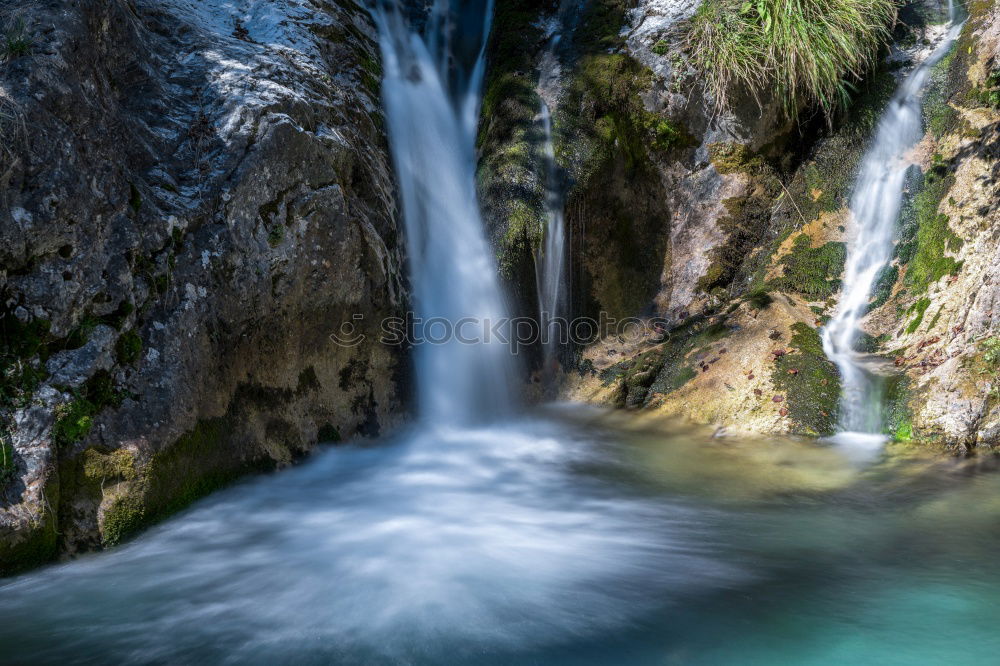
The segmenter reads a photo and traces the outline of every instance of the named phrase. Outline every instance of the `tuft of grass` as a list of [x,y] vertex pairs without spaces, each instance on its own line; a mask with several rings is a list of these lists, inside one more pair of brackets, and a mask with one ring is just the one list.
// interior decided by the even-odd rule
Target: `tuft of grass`
[[3,36],[3,40],[0,44],[0,62],[8,62],[24,56],[30,55],[33,43],[25,21],[22,17],[16,17],[7,28]]
[[846,104],[852,91],[851,82],[857,80],[871,67],[880,48],[888,41],[897,10],[893,0],[707,0],[698,9],[690,22],[685,49],[695,69],[699,71],[719,108],[729,107],[734,89],[743,88],[759,101],[761,93],[774,90],[788,117],[795,117],[803,104],[816,104],[829,115]]

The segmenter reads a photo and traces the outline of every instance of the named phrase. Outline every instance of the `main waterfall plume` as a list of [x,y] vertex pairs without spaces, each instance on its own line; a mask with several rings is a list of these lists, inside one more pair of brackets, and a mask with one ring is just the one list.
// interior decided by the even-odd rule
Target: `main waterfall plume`
[[510,404],[511,354],[502,339],[505,310],[493,257],[485,237],[475,190],[475,141],[484,68],[484,53],[493,11],[491,0],[460,4],[437,0],[424,21],[415,20],[403,5],[380,4],[377,14],[384,65],[383,94],[387,124],[401,198],[417,319],[416,335],[424,340],[416,349],[418,401],[423,418],[435,422],[470,422],[505,412]]
[[905,78],[880,119],[874,139],[864,158],[856,180],[850,206],[857,234],[849,248],[842,294],[835,315],[822,331],[824,351],[837,365],[842,377],[841,439],[881,444],[882,419],[878,377],[865,367],[865,360],[855,349],[861,331],[860,322],[866,314],[871,293],[882,271],[892,259],[907,173],[913,164],[905,156],[922,138],[922,102],[932,69],[947,53],[960,33],[959,9],[949,2],[949,22],[946,33],[932,53]]

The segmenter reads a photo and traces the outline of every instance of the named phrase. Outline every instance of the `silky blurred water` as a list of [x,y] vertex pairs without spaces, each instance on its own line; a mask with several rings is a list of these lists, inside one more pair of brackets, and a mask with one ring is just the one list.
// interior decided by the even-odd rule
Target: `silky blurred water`
[[948,22],[933,51],[904,78],[881,116],[871,143],[863,158],[854,186],[850,204],[853,236],[849,242],[842,291],[833,317],[822,329],[823,346],[828,357],[837,364],[841,377],[842,392],[839,441],[853,448],[878,448],[887,438],[872,435],[881,435],[883,429],[882,402],[883,377],[866,365],[865,355],[857,353],[856,348],[875,285],[894,255],[897,230],[907,174],[916,165],[906,156],[923,137],[923,102],[933,69],[951,50],[961,32],[965,10],[949,1],[947,12]]
[[641,427],[588,408],[566,406],[546,410],[509,425],[471,429],[413,430],[378,443],[364,442],[328,449],[305,464],[222,492],[122,547],[9,580],[0,585],[0,659],[5,663],[662,664],[942,664],[991,663],[1000,645],[1000,580],[993,562],[1000,549],[1000,477],[985,463],[916,456],[879,460],[861,467],[833,447],[808,441],[712,439],[706,432],[666,422]]

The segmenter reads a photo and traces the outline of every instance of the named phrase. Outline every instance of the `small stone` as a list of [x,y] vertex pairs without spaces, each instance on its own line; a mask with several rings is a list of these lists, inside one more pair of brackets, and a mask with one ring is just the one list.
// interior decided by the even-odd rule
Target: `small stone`
[[755,376],[752,372],[747,376],[748,380],[752,380],[756,377]]
[[777,403],[783,402],[784,398],[782,395],[776,395],[772,398],[772,402]]
[[760,397],[762,396],[763,392],[761,389],[754,389],[753,391],[755,396]]
[[782,407],[779,411],[779,415],[783,417],[787,416],[788,414],[788,409],[784,407]]
[[792,375],[797,375],[799,371],[796,369],[792,368],[787,371],[787,374]]

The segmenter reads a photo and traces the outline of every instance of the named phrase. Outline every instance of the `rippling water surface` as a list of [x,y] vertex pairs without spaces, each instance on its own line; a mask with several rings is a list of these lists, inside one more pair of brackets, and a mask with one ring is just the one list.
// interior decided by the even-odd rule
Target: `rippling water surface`
[[859,467],[834,448],[812,443],[710,439],[704,432],[665,422],[636,426],[593,410],[566,406],[499,428],[406,431],[389,440],[329,448],[306,464],[226,490],[123,547],[7,581],[0,589],[0,655],[8,663],[387,663],[690,664],[991,663],[1000,647],[1000,585],[994,563],[1000,548],[1000,478],[983,463],[903,455]]

